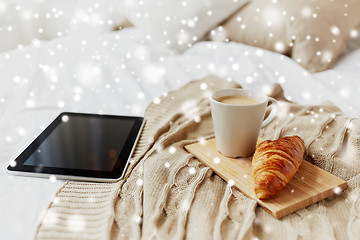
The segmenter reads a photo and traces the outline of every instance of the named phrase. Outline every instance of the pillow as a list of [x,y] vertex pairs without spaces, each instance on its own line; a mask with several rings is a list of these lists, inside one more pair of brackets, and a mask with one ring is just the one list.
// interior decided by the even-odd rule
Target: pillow
[[209,30],[227,18],[249,0],[146,0],[142,1],[134,0],[125,0],[127,19],[138,28],[142,29],[148,38],[176,50],[184,50],[192,44],[203,37]]
[[223,24],[223,29],[230,40],[239,42],[286,54],[290,56],[298,63],[311,72],[318,72],[331,68],[344,50],[348,41],[351,37],[357,35],[356,27],[360,24],[360,0],[253,0],[237,12]]

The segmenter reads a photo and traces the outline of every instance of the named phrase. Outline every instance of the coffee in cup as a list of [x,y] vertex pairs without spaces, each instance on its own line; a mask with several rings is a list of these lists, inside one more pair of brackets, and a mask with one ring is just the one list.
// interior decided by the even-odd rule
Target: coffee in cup
[[259,102],[259,101],[253,98],[243,95],[230,95],[232,96],[228,96],[222,97],[216,100],[218,101],[225,104],[240,105],[247,105],[258,104]]

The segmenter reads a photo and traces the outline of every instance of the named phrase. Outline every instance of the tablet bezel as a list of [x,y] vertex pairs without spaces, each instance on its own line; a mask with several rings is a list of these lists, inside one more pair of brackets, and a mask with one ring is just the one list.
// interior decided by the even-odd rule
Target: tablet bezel
[[[45,177],[54,176],[60,179],[93,181],[110,182],[116,181],[122,178],[129,164],[129,160],[136,145],[145,121],[143,117],[129,116],[106,115],[85,113],[63,112],[25,149],[15,160],[15,164],[10,164],[7,168],[8,173],[15,175],[34,176]],[[64,115],[71,116],[79,116],[87,118],[107,118],[120,119],[133,120],[134,123],[123,148],[112,170],[113,171],[98,171],[94,170],[72,169],[68,168],[46,167],[24,165],[24,163],[47,138],[56,127],[59,126]]]

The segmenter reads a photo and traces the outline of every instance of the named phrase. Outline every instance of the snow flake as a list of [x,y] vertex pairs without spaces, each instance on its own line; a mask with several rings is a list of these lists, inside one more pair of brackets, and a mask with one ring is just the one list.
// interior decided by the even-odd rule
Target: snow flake
[[355,29],[353,29],[350,31],[350,35],[353,39],[354,38],[358,37],[359,33],[359,31]]
[[245,79],[246,83],[251,84],[253,82],[253,78],[251,76],[247,76]]
[[79,94],[75,94],[73,98],[75,102],[79,102],[81,100],[81,96]]
[[182,203],[181,208],[181,210],[186,212],[187,211],[190,209],[190,202],[187,200],[186,200]]
[[174,153],[176,152],[176,148],[172,146],[169,148],[169,153],[173,154]]
[[153,103],[155,104],[159,104],[161,100],[159,100],[161,99],[157,97],[153,99]]
[[196,169],[194,167],[190,167],[189,170],[189,174],[191,174],[192,175],[196,173]]
[[256,55],[259,57],[261,57],[263,54],[263,50],[259,49],[256,51]]
[[28,99],[27,101],[26,99],[25,105],[27,108],[31,108],[35,107],[36,103],[34,99]]
[[270,224],[266,224],[264,228],[264,230],[267,234],[268,233],[272,232],[273,229],[271,225]]
[[132,218],[133,221],[139,224],[142,223],[142,218],[140,216],[134,215]]
[[284,82],[285,84],[286,80],[284,76],[280,76],[278,79],[279,83],[283,84]]
[[187,26],[191,28],[195,28],[196,27],[196,23],[193,19],[189,19],[188,21],[187,19]]
[[348,130],[349,129],[353,129],[354,128],[354,124],[352,122],[348,122],[347,125]]
[[322,59],[320,59],[324,62],[331,62],[333,55],[334,54],[330,51],[324,51],[322,54]]
[[205,83],[201,83],[200,88],[202,90],[208,89],[207,88],[207,84]]
[[136,183],[138,186],[142,186],[143,184],[143,179],[139,178],[140,179],[137,179]]
[[340,187],[335,187],[334,189],[333,187],[333,191],[336,195],[340,195],[343,191]]
[[57,179],[56,180],[56,176],[52,175],[49,177],[49,181],[52,183],[55,183]]
[[19,76],[14,76],[13,80],[15,84],[16,83],[19,83],[21,80]]
[[264,85],[263,84],[262,89],[261,91],[266,94],[268,94],[266,95],[270,94],[272,89],[270,85]]
[[25,136],[27,132],[23,127],[18,127],[16,131],[18,134],[18,135],[23,136]]
[[198,139],[198,142],[201,144],[205,144],[206,140],[202,137]]
[[65,102],[61,100],[60,101],[59,100],[57,104],[59,108],[63,108],[65,106]]
[[234,180],[230,179],[229,178],[228,184],[230,187],[234,185],[235,184]]
[[345,87],[340,90],[340,95],[344,98],[349,98],[351,95],[351,90],[348,88]]
[[311,94],[307,91],[305,91],[302,93],[302,97],[306,100],[310,100],[312,98]]
[[145,95],[143,92],[139,92],[137,95],[137,98],[141,100],[144,99]]
[[340,29],[336,26],[331,26],[330,30],[332,34],[336,35],[336,36],[340,34]]
[[275,50],[279,52],[283,52],[285,49],[285,44],[283,42],[279,41],[277,42],[276,42],[274,46]]
[[63,115],[62,118],[62,122],[68,122],[69,120],[69,119],[68,115]]
[[5,139],[7,143],[8,141],[8,143],[12,142],[12,137],[11,136],[7,136]]

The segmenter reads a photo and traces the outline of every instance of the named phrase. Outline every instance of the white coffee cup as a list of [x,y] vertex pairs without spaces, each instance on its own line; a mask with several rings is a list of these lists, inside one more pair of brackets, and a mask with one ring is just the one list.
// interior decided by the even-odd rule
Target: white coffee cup
[[[254,152],[261,127],[265,126],[272,121],[276,114],[277,110],[277,100],[267,96],[261,92],[253,90],[237,89],[224,89],[212,93],[210,97],[211,110],[213,121],[216,144],[219,151],[224,155],[230,157],[246,157],[251,156]],[[272,102],[271,112],[264,121],[264,118],[268,102]],[[233,100],[244,98],[246,102],[236,102],[224,103],[226,97],[231,100],[233,98]],[[256,102],[247,102],[248,97]]]

